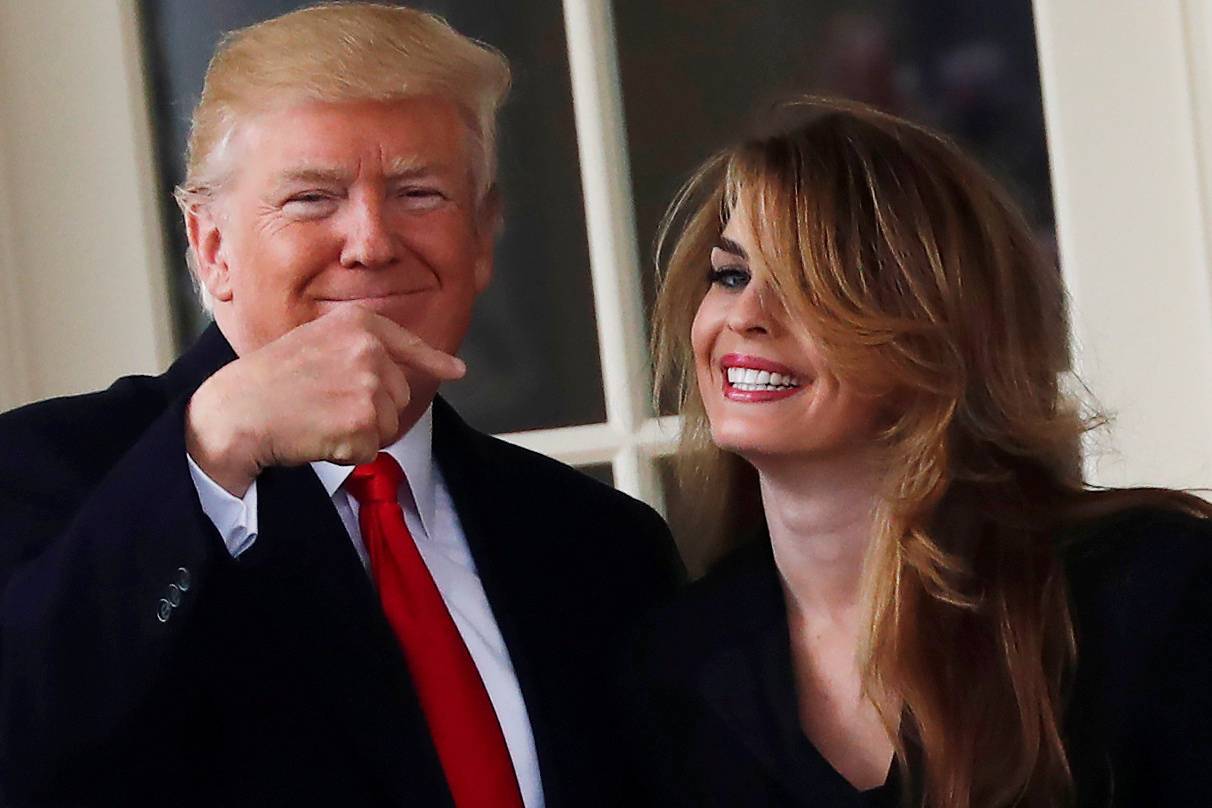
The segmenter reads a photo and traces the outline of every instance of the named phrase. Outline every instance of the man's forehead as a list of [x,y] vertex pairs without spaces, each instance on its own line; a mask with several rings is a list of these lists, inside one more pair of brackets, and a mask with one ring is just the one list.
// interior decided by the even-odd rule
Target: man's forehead
[[236,139],[243,141],[245,154],[261,163],[266,172],[274,175],[341,174],[347,178],[367,168],[391,177],[421,173],[463,172],[468,157],[466,126],[451,104],[437,99],[406,99],[393,102],[304,102],[254,114],[237,125]]
[[331,157],[300,156],[295,159],[287,159],[272,172],[276,178],[285,181],[330,181],[351,182],[368,169],[389,179],[396,179],[448,173],[458,170],[447,161],[416,154],[385,154],[376,160],[352,160]]

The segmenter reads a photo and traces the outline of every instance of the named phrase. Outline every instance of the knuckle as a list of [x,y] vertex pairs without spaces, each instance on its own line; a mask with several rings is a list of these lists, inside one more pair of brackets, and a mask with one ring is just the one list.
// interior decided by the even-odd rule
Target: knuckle
[[361,396],[346,398],[341,404],[339,413],[335,418],[332,424],[332,435],[339,442],[353,444],[369,429],[373,429],[376,418],[375,408],[372,402]]
[[373,404],[368,401],[364,401],[351,409],[351,430],[354,434],[363,433],[369,429],[375,429],[377,426],[377,413]]
[[355,452],[353,444],[349,441],[338,441],[333,447],[330,454],[334,461],[340,463],[346,463],[353,462]]
[[358,375],[356,383],[358,388],[367,394],[373,396],[381,392],[383,388],[383,383],[379,375],[373,372],[368,371]]
[[374,443],[368,442],[363,442],[355,447],[353,461],[358,464],[367,463],[372,462],[375,458],[378,448]]
[[378,355],[381,349],[379,341],[372,335],[366,332],[360,332],[355,339],[354,344],[354,350],[357,356],[361,358],[372,358]]

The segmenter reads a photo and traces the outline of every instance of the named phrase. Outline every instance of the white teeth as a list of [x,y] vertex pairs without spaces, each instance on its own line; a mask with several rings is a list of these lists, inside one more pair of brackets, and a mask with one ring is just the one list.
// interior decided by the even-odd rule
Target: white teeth
[[796,377],[757,369],[732,366],[725,368],[725,374],[728,382],[738,389],[749,391],[760,390],[780,390],[800,386],[800,382]]

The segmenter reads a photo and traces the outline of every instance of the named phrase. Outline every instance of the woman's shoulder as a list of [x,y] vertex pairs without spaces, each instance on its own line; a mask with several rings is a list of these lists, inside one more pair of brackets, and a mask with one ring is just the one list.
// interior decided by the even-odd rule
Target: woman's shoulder
[[1109,692],[1127,693],[1143,685],[1159,658],[1174,652],[1207,654],[1208,639],[1199,638],[1189,630],[1191,625],[1212,625],[1212,521],[1175,510],[1151,507],[1127,510],[1092,521],[1069,533],[1061,543],[1078,652],[1078,678],[1104,683],[1112,702],[1120,698]]
[[1066,532],[1060,540],[1061,554],[1071,588],[1086,589],[1161,587],[1171,589],[1188,578],[1200,568],[1212,562],[1212,520],[1171,508],[1139,507],[1121,511],[1086,522]]
[[1139,508],[1109,516],[1070,532],[1061,545],[1068,581],[1077,649],[1077,663],[1067,718],[1070,752],[1079,785],[1089,788],[1110,778],[1109,765],[1122,794],[1149,793],[1158,797],[1156,804],[1194,804],[1184,797],[1160,795],[1181,793],[1190,771],[1212,759],[1212,691],[1207,686],[1212,679],[1212,521],[1175,510]]
[[649,615],[637,633],[633,650],[651,678],[680,681],[698,670],[710,659],[725,649],[744,642],[755,634],[785,618],[780,585],[768,542],[755,540],[736,550],[712,566],[706,575],[689,585],[678,598]]

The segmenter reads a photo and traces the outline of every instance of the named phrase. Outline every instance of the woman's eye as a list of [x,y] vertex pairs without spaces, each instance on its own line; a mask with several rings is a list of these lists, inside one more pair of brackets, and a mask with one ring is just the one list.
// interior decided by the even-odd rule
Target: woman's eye
[[750,272],[742,267],[727,266],[723,267],[713,267],[709,273],[709,280],[712,285],[717,285],[726,289],[737,290],[744,288],[750,280]]

